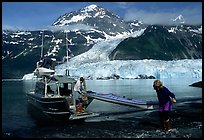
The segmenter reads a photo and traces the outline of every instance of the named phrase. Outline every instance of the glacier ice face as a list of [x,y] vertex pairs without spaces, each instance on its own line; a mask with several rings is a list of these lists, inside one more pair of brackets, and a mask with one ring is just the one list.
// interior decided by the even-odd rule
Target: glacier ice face
[[[87,78],[88,77],[92,79],[103,78],[110,77],[114,75],[119,75],[121,79],[122,78],[138,78],[139,75],[142,75],[153,76],[158,79],[163,78],[195,78],[202,79],[202,60],[200,59],[193,60],[189,59],[185,59],[183,60],[172,61],[150,60],[129,60],[125,61],[119,60],[109,61],[105,61],[89,63],[80,63],[80,65],[75,66],[77,65],[72,64],[68,66],[65,64],[59,65],[56,69],[56,74],[65,74],[65,69],[68,68],[71,76],[75,76],[78,77],[82,75]],[[23,79],[25,79],[23,80],[32,79],[33,75],[34,74],[26,74]]]
[[[153,76],[158,79],[163,78],[197,78],[202,79],[202,60],[200,59],[193,60],[187,59],[183,60],[172,61],[150,60],[131,60],[123,61],[119,60],[109,61],[91,63],[87,63],[83,64],[77,66],[77,69],[74,65],[70,65],[68,66],[70,73],[70,75],[75,76],[79,76],[83,74],[85,78],[86,77],[90,77],[93,79],[110,77],[113,75],[119,75],[121,79],[122,78],[138,78],[139,75],[142,75]],[[66,64],[59,66],[55,71],[59,74],[65,74]]]

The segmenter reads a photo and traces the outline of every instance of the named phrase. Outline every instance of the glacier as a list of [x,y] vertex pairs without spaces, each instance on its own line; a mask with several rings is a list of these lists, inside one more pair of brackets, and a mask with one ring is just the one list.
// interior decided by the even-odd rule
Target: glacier
[[63,64],[63,65],[58,66],[56,70],[56,73],[61,74],[65,74],[65,69],[68,68],[69,70],[70,75],[75,76],[80,76],[89,77],[92,79],[103,78],[110,77],[114,75],[119,75],[121,79],[122,78],[138,78],[140,74],[141,75],[153,76],[158,79],[163,78],[195,78],[202,79],[202,60],[200,59],[193,60],[187,59],[183,60],[170,61],[154,60],[131,60],[123,61],[119,60],[109,61],[105,61],[90,63],[81,63],[81,65],[77,65],[77,69],[75,65],[71,65],[67,66]]
[[[75,76],[77,77],[82,76],[86,78],[90,77],[89,78],[93,79],[110,77],[114,75],[119,75],[121,79],[122,78],[138,78],[139,74],[140,75],[154,76],[156,79],[165,78],[198,78],[198,80],[202,80],[202,59],[197,59],[193,60],[189,59],[186,59],[182,60],[167,61],[157,60],[128,60],[124,61],[120,60],[108,61],[104,61],[89,63],[79,63],[82,65],[69,64],[68,66],[65,64],[60,65],[56,67],[56,74],[65,74],[65,69],[69,68],[69,72],[71,76]],[[32,73],[30,74],[26,74],[23,78],[23,80],[29,80],[33,78],[34,74]]]
[[[114,50],[121,41],[130,36],[135,37],[142,35],[145,29],[143,29],[130,34],[126,33],[118,35],[114,37],[109,36],[105,39],[99,39],[96,43],[91,49],[86,52],[72,58],[66,63],[56,66],[55,70],[57,74],[65,74],[68,68],[70,76],[77,77],[82,76],[86,78],[93,79],[105,79],[108,77],[113,77],[114,74],[120,77],[120,79],[126,78],[130,79],[139,78],[140,75],[152,76],[157,79],[164,78],[198,78],[198,80],[202,80],[202,59],[192,59],[174,60],[170,61],[158,60],[147,59],[141,60],[114,60],[110,61],[108,57],[110,53]],[[34,73],[30,73],[23,76],[22,80],[30,80],[34,77]]]

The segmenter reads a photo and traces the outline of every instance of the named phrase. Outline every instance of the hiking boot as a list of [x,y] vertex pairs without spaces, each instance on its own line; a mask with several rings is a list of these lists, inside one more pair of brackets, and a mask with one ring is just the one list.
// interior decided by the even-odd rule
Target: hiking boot
[[79,105],[79,110],[80,112],[84,112],[84,109],[81,102]]
[[166,122],[165,120],[165,131],[171,131],[172,129],[170,120],[169,118]]
[[76,113],[81,113],[80,108],[80,106],[78,105],[76,105]]
[[166,131],[167,127],[166,122],[164,119],[162,122],[162,129]]

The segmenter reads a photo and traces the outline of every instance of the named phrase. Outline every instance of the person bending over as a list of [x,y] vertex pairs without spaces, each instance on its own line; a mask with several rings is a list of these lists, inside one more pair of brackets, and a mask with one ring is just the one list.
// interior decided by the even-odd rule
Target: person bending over
[[[162,126],[165,131],[170,131],[172,129],[171,126],[171,120],[169,114],[170,110],[171,112],[172,106],[172,102],[175,103],[176,101],[175,95],[171,92],[169,91],[167,87],[163,86],[162,82],[159,80],[155,80],[153,84],[154,91],[155,89],[156,91],[159,103],[159,113],[160,121]],[[171,99],[172,97],[172,101]]]

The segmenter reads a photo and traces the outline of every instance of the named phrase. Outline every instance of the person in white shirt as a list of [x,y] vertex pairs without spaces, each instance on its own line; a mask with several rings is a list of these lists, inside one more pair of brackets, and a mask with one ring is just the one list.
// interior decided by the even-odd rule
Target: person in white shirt
[[79,81],[78,79],[74,87],[74,91],[77,91],[80,95],[84,95],[82,94],[86,93],[86,86],[85,79],[82,77],[80,77]]
[[78,79],[74,87],[74,91],[77,91],[79,93],[78,98],[78,100],[76,100],[76,108],[79,107],[80,108],[79,111],[78,110],[77,108],[77,112],[81,112],[85,111],[84,110],[82,107],[82,106],[83,101],[87,100],[87,98],[84,94],[86,93],[86,86],[85,79],[82,77],[80,77],[79,81]]

